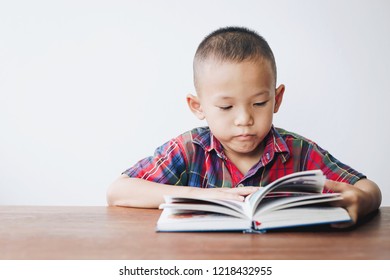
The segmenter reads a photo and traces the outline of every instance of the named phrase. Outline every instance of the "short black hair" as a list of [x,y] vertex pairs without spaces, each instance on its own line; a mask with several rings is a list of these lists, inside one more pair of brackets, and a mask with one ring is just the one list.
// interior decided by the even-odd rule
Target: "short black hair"
[[223,27],[211,33],[202,40],[196,51],[194,59],[194,82],[196,87],[196,63],[212,58],[222,61],[243,62],[241,61],[260,58],[264,58],[269,61],[273,71],[275,80],[275,84],[277,74],[275,58],[269,45],[265,39],[256,32],[244,27]]

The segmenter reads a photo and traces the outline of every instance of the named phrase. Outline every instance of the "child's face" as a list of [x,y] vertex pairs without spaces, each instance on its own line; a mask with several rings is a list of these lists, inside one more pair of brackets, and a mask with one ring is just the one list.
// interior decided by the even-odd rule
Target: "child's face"
[[227,154],[238,156],[249,155],[256,155],[261,152],[261,144],[264,139],[270,130],[273,120],[273,114],[277,112],[281,102],[284,90],[284,86],[282,85],[275,89],[274,75],[268,61],[262,59],[252,61],[246,61],[238,63],[232,62],[216,62],[212,60],[203,62],[197,72],[197,84],[198,96],[188,95],[187,100],[191,109],[200,119],[206,119],[211,131],[214,135],[222,144]]

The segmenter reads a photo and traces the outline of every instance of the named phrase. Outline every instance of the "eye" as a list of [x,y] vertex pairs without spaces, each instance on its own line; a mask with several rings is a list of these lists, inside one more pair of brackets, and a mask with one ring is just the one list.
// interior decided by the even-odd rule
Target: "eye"
[[267,101],[263,102],[260,102],[254,103],[255,108],[256,107],[260,107],[264,106],[267,102]]
[[226,111],[232,108],[232,106],[218,106],[218,108],[224,111]]

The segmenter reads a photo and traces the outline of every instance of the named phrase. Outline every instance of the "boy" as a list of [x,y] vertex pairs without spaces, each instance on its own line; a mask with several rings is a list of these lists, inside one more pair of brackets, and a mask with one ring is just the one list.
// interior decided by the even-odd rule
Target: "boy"
[[274,56],[267,42],[256,33],[245,28],[228,27],[217,30],[206,37],[198,47],[194,60],[194,82],[197,95],[187,95],[187,102],[190,109],[199,119],[207,121],[208,127],[196,128],[177,137],[158,148],[154,155],[140,161],[134,166],[128,169],[110,186],[107,197],[109,205],[156,208],[163,202],[163,195],[188,195],[199,197],[242,200],[260,187],[265,185],[284,175],[303,170],[322,169],[327,178],[326,191],[342,192],[343,200],[334,204],[346,208],[354,222],[338,226],[348,226],[355,223],[361,217],[379,208],[381,201],[381,194],[378,186],[363,175],[342,163],[313,142],[298,135],[272,126],[273,114],[277,112],[281,104],[285,88],[282,84],[276,87],[276,66]]

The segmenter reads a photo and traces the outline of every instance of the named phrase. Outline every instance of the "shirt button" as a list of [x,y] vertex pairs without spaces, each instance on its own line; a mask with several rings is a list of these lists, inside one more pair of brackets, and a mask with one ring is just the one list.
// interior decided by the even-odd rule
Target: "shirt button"
[[266,153],[266,157],[268,161],[270,158],[270,154],[268,153]]
[[237,186],[238,187],[244,187],[244,185],[242,183]]

